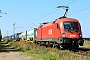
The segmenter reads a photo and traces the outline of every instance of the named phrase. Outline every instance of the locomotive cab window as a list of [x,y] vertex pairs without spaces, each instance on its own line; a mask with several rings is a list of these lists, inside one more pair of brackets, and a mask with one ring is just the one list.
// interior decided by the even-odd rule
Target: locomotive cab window
[[74,31],[78,32],[78,22],[64,22],[64,30],[67,31]]
[[60,28],[59,24],[56,24],[57,29],[61,29]]

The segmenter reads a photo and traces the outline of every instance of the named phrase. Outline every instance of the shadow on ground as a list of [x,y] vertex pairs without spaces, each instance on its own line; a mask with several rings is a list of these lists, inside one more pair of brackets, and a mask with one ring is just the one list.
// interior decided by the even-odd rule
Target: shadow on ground
[[6,42],[0,42],[0,46],[1,44],[0,48],[1,46],[0,51],[1,52],[16,52],[18,51],[8,45]]
[[90,48],[78,48],[79,51],[90,51]]

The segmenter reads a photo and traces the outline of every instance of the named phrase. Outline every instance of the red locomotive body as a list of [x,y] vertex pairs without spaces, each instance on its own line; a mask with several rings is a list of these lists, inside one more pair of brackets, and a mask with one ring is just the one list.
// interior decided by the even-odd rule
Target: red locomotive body
[[68,11],[69,7],[67,6],[59,6],[56,8],[65,8],[66,10],[65,14],[63,14],[65,15],[61,17],[52,22],[42,23],[43,24],[36,29],[35,30],[35,37],[33,37],[37,40],[35,40],[37,44],[38,42],[40,45],[45,44],[43,45],[49,46],[56,47],[56,46],[60,48],[68,48],[72,49],[72,48],[76,49],[80,46],[78,45],[83,46],[84,41],[82,37],[81,25],[80,24],[78,20],[72,18],[68,18],[67,19],[66,14]]
[[80,24],[78,20],[71,18],[60,18],[58,19],[57,19],[54,21],[53,22],[43,23],[43,25],[39,26],[37,29],[36,40],[37,38],[36,42],[39,42],[41,44],[46,44],[52,46],[59,46],[61,48],[62,47],[67,48],[65,47],[69,48],[67,47],[72,47],[76,48],[74,47],[78,48],[80,44],[82,46],[83,46],[84,40],[82,38],[82,33]]

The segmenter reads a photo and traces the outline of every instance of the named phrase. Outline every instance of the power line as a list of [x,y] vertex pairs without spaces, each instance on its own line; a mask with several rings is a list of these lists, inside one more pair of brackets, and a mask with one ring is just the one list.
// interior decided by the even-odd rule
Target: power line
[[33,26],[34,24],[37,28],[38,26],[37,25],[33,23]]
[[18,26],[20,26],[24,23],[21,24],[16,27],[15,26],[15,30],[17,28],[23,28]]
[[86,8],[85,8],[74,13],[70,14],[71,15],[79,13],[86,10],[90,9],[90,7]]
[[[48,14],[36,20],[33,21],[35,21],[39,20],[55,12],[60,9],[57,9]],[[38,27],[37,26],[34,22],[32,22],[34,26]],[[27,26],[26,24],[25,26]]]
[[65,5],[68,5],[75,2],[77,0],[74,0],[72,1]]
[[[70,15],[76,14],[86,10],[90,9],[90,7],[86,8],[85,8],[76,12],[69,14]],[[88,4],[86,3],[83,4],[83,5],[80,6],[84,6]]]
[[[57,9],[48,14],[36,20],[35,21],[39,20],[55,12],[60,9]],[[38,27],[36,26],[38,25],[34,24],[34,22],[32,22],[34,26]],[[50,10],[49,8],[48,10]],[[27,26],[26,24],[25,26]],[[58,4],[59,4],[59,3],[58,2]],[[46,10],[46,12],[47,12],[47,11]]]
[[[86,10],[90,9],[90,7],[86,8],[85,8],[74,13],[70,14],[71,15],[79,13]],[[60,9],[56,9],[56,10],[44,16],[37,20],[39,20],[43,18],[59,10]],[[69,3],[65,5],[68,5],[75,2],[76,1],[78,0],[74,0]],[[85,3],[84,5],[86,5]]]
[[23,23],[19,25],[16,27],[15,28],[16,24],[14,21],[13,26],[13,36],[15,33],[15,29],[17,28],[21,28],[23,27],[18,27],[23,24]]
[[39,20],[55,12],[59,10],[60,9],[57,9],[48,14],[36,20]]
[[[57,9],[48,14],[36,20],[33,21],[36,21],[46,17],[59,10],[60,9]],[[65,5],[68,5],[75,2],[77,0],[74,0],[72,1]],[[37,26],[34,24],[33,24],[33,25]],[[59,3],[58,2],[58,4],[59,4]]]
[[[59,10],[60,9],[57,9],[48,14],[36,20],[35,21],[39,20],[55,12]],[[77,0],[74,0],[72,1],[65,5],[68,5],[75,2]]]
[[[55,12],[59,10],[59,9],[54,8],[57,9],[53,11],[48,14],[47,14],[44,16],[38,19],[37,20],[39,20]],[[58,4],[60,4],[59,2]],[[49,8],[48,10],[50,10]],[[62,1],[63,0],[61,0],[61,1]],[[35,20],[35,21],[36,21],[36,20]]]
[[[58,4],[57,2],[57,6],[59,4],[64,0],[60,0],[60,2]],[[46,12],[51,9],[51,8],[46,11]],[[52,11],[51,13],[55,11],[56,10]],[[52,8],[53,8],[53,7],[52,6]],[[56,9],[56,8],[55,7],[55,9]],[[47,13],[47,15],[48,15],[48,14]]]

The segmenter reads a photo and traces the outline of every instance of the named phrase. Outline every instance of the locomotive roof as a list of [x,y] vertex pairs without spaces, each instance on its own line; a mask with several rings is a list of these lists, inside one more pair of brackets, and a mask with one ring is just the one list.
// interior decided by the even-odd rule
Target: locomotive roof
[[59,22],[63,21],[61,22],[68,21],[78,22],[78,20],[73,18],[59,18],[55,20],[51,22],[49,22],[41,26],[45,27],[51,25],[57,22],[58,21]]
[[61,18],[60,21],[69,21],[78,22],[78,20],[73,18]]

